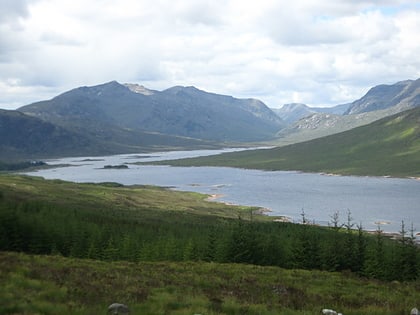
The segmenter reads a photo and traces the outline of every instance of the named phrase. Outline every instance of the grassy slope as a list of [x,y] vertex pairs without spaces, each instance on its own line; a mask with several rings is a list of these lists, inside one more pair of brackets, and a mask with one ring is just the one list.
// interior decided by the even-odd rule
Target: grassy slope
[[[198,165],[227,166],[273,170],[298,170],[310,172],[327,172],[344,174],[363,175],[420,176],[420,108],[416,108],[349,131],[310,141],[273,149],[249,151],[225,154],[217,156],[182,160],[169,162],[173,165]],[[161,163],[170,164],[166,161]]]
[[420,304],[419,283],[384,283],[356,278],[348,274],[332,273],[316,271],[288,270],[272,267],[260,267],[248,265],[203,263],[129,263],[121,262],[115,263],[65,258],[58,256],[36,256],[14,253],[0,252],[0,314],[104,314],[108,305],[114,302],[126,303],[131,309],[132,314],[160,315],[165,314],[301,314],[319,314],[320,308],[329,307],[340,311],[347,315],[356,314],[407,314],[412,307]]
[[248,213],[256,208],[229,205],[206,201],[207,196],[199,193],[189,192],[172,191],[164,188],[148,186],[124,186],[113,183],[93,184],[79,184],[58,180],[49,181],[36,177],[13,175],[1,175],[0,180],[0,191],[5,199],[17,200],[44,201],[54,204],[64,205],[68,208],[72,207],[83,210],[98,209],[104,213],[108,212],[112,213],[116,210],[126,212],[132,218],[138,218],[144,220],[163,219],[170,220],[171,216],[181,216],[186,213],[194,215],[206,215],[230,218],[236,218],[242,213]]
[[[348,273],[341,274],[316,271],[288,270],[279,268],[234,264],[154,262],[147,263],[107,262],[50,256],[38,256],[14,253],[0,252],[0,314],[103,314],[110,303],[117,302],[127,303],[132,308],[132,314],[267,314],[319,314],[319,310],[324,307],[334,308],[347,314],[405,314],[414,306],[420,304],[418,292],[420,282],[404,283],[386,283],[358,278]],[[0,179],[0,197],[4,200],[25,200],[49,202],[79,209],[91,209],[136,220],[159,222],[166,220],[170,222],[195,221],[205,217],[207,222],[220,217],[237,217],[239,213],[250,210],[250,208],[228,206],[204,201],[205,196],[194,193],[175,192],[153,187],[124,187],[113,184],[77,184],[61,181],[47,181],[40,178],[4,174]]]

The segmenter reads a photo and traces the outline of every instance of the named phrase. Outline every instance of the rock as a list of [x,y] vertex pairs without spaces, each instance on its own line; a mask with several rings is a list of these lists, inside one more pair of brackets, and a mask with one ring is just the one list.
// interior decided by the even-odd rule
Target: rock
[[108,308],[108,313],[115,315],[124,314],[129,314],[129,310],[128,306],[125,305],[120,303],[112,303]]

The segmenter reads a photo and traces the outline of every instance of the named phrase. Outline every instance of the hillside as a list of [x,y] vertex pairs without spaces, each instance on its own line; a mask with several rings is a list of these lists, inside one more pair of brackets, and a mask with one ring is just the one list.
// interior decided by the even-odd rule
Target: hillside
[[12,162],[18,160],[84,155],[99,155],[160,150],[171,148],[212,148],[218,145],[207,141],[182,137],[170,136],[156,133],[137,131],[128,131],[118,127],[101,125],[93,120],[89,122],[88,118],[76,128],[71,123],[58,125],[54,122],[49,122],[33,116],[18,111],[0,110],[0,161]]
[[314,113],[302,118],[289,126],[281,130],[277,134],[277,139],[271,142],[278,146],[306,141],[346,131],[361,126],[366,125],[382,118],[401,112],[401,108],[392,107],[387,109],[371,111],[358,114],[340,115],[328,113]]
[[32,158],[59,155],[70,155],[74,152],[82,150],[91,154],[96,153],[92,141],[82,135],[72,132],[48,122],[29,116],[17,111],[0,110],[0,160],[12,160],[24,158]]
[[360,175],[376,175],[409,176],[420,177],[420,108],[415,108],[345,132],[305,142],[272,149],[230,153],[217,156],[175,161],[169,163],[173,165],[216,165],[275,170],[299,170],[309,172],[321,172]]
[[275,145],[283,145],[305,141],[349,130],[414,107],[420,106],[420,79],[414,80],[408,80],[389,85],[379,85],[372,88],[361,98],[351,103],[339,105],[330,108],[310,107],[304,104],[285,104],[282,108],[272,110],[290,125],[284,128],[277,133],[277,139],[271,143]]
[[298,103],[293,103],[289,104],[285,104],[280,108],[272,109],[275,113],[287,123],[292,124],[298,121],[303,118],[310,116],[317,113],[320,113],[336,115],[342,115],[348,108],[349,104],[345,104],[339,105],[332,107],[311,107],[304,104]]
[[90,87],[81,87],[64,93],[50,100],[35,103],[22,107],[20,111],[63,126],[69,129],[81,129],[84,133],[97,134],[110,127],[116,127],[126,130],[156,132],[169,135],[217,141],[254,141],[272,138],[275,133],[283,126],[282,120],[260,101],[253,99],[237,99],[230,96],[219,95],[202,91],[193,87],[175,87],[162,91],[153,91],[137,85],[123,85],[115,81],[104,84]]
[[412,107],[420,106],[420,79],[415,80],[409,80],[403,81],[390,85],[379,85],[372,88],[362,98],[351,103],[345,114],[355,114],[389,108],[395,106],[399,106],[403,110]]
[[0,314],[102,314],[112,302],[127,303],[135,314],[250,314],[319,314],[320,308],[333,308],[348,314],[398,314],[420,303],[416,288],[419,267],[418,250],[408,236],[404,244],[387,239],[380,232],[373,237],[361,231],[337,227],[325,228],[307,225],[276,222],[270,217],[249,214],[256,208],[234,206],[206,201],[204,195],[146,186],[123,186],[116,183],[84,184],[14,175],[0,175],[0,182],[0,288]]

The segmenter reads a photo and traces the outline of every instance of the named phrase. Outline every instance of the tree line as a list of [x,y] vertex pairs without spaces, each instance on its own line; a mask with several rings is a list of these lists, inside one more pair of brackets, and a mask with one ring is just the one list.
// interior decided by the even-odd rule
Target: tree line
[[127,213],[101,211],[101,209],[84,210],[37,201],[5,201],[0,193],[0,250],[11,251],[19,251],[36,254],[53,254],[71,257],[96,259],[110,261],[117,260],[138,261],[208,261],[224,263],[241,263],[288,268],[313,269],[332,271],[350,271],[363,276],[385,280],[393,280],[406,281],[419,279],[420,270],[419,257],[419,249],[416,245],[413,229],[408,230],[402,221],[399,241],[391,241],[379,228],[374,235],[368,235],[361,225],[355,225],[349,212],[346,222],[341,223],[337,212],[333,215],[330,227],[318,227],[307,224],[303,212],[301,224],[250,221],[243,219],[229,219],[201,216],[173,214],[165,214],[170,219],[161,220],[158,215],[153,219],[143,219]]

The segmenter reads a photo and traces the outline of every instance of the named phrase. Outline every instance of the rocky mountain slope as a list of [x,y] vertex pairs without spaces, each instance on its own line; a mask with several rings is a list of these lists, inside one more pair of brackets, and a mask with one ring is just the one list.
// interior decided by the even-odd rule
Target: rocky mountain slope
[[278,132],[277,135],[278,139],[274,143],[283,144],[287,144],[305,141],[322,137],[342,132],[371,123],[379,119],[401,112],[401,109],[396,107],[392,107],[387,109],[379,110],[357,114],[345,115],[341,115],[322,113],[314,113],[301,119]]
[[390,108],[391,107],[398,106],[402,110],[418,106],[420,106],[420,79],[415,80],[409,80],[403,81],[390,85],[379,85],[374,87],[367,92],[367,94],[360,99],[353,102],[345,113],[346,115],[351,114],[355,114]]
[[351,103],[340,105],[330,108],[315,108],[302,104],[287,104],[275,112],[286,121],[290,123],[287,127],[279,131],[277,135],[279,139],[274,143],[281,144],[287,144],[309,140],[341,132],[360,126],[365,125],[377,120],[420,105],[420,79],[415,80],[408,80],[396,83],[392,85],[380,85],[370,89],[368,93],[361,98]]
[[292,103],[288,104],[284,104],[281,108],[273,109],[274,112],[288,124],[292,124],[301,119],[314,114],[319,113],[331,114],[338,115],[342,115],[348,108],[350,104],[345,104],[339,105],[332,107],[311,107],[301,103]]
[[114,81],[104,84],[91,87],[81,87],[62,94],[50,100],[35,103],[18,109],[25,113],[72,129],[76,128],[88,132],[96,134],[110,126],[137,131],[156,132],[171,135],[200,139],[220,141],[256,141],[271,138],[280,129],[284,126],[282,120],[276,115],[263,103],[254,99],[237,99],[233,97],[204,92],[193,87],[175,87],[162,91],[153,91],[137,85],[123,85]]

